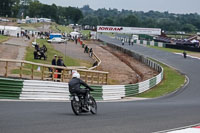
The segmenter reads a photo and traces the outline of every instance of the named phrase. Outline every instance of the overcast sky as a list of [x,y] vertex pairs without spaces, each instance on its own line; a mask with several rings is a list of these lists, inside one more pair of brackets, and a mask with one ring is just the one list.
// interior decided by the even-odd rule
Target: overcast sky
[[93,9],[103,8],[105,7],[106,9],[111,8],[111,9],[116,8],[120,10],[123,9],[137,11],[144,11],[146,12],[150,10],[159,11],[163,11],[161,12],[167,11],[171,13],[196,13],[200,14],[200,0],[38,0],[42,3],[49,4],[55,3],[56,5],[63,6],[82,7],[84,6],[82,5],[88,5]]

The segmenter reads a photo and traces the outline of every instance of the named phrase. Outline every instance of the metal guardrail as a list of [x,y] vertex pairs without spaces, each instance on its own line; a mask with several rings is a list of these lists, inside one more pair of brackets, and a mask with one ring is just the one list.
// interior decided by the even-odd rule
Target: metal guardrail
[[[0,59],[0,63],[5,63],[5,69],[2,69],[4,73],[2,74],[0,74],[0,76],[7,77],[13,77],[29,79],[44,80],[56,81],[67,82],[71,79],[71,74],[72,70],[76,70],[80,73],[81,77],[81,79],[90,84],[108,84],[108,72],[99,71],[91,70],[86,70],[86,67],[82,66],[74,67],[62,67],[44,64],[36,63],[28,61],[21,60],[5,59]],[[10,70],[13,71],[9,65],[13,63],[18,65],[17,66],[14,72],[11,73]],[[59,72],[58,73],[58,69],[60,69],[63,71]],[[95,56],[94,54],[94,58],[96,58]]]

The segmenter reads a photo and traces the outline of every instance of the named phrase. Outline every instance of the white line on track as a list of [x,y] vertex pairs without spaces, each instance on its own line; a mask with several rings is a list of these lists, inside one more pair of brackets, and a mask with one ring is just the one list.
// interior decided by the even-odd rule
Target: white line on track
[[[155,132],[152,133],[165,133],[174,131],[184,129],[193,127],[198,126],[200,125],[200,123],[196,123],[198,124],[195,124],[187,126],[177,128],[166,130]],[[199,132],[200,132],[200,131],[199,130]]]

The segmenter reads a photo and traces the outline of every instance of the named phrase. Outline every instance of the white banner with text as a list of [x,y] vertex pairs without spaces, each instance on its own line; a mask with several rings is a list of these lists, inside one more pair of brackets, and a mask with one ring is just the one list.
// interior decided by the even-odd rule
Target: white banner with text
[[97,26],[97,32],[105,32],[116,33],[120,33],[135,34],[141,34],[156,35],[161,35],[161,29],[159,28],[148,28],[132,27],[126,27],[110,26]]

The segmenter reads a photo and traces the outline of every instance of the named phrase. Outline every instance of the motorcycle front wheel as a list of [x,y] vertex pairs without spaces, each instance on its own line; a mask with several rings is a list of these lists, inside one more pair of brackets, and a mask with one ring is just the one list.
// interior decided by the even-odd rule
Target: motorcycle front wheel
[[97,114],[97,106],[96,102],[94,98],[90,96],[89,101],[88,99],[89,103],[90,111],[92,114]]

